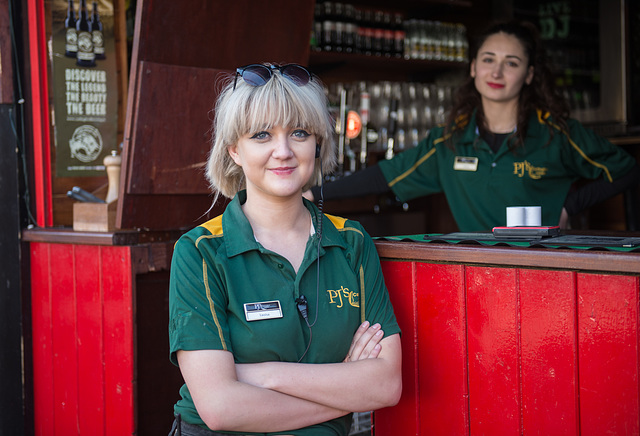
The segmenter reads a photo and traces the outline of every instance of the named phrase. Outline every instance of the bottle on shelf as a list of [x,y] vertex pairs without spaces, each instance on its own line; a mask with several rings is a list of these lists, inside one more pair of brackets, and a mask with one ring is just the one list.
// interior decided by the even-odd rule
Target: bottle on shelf
[[322,15],[323,19],[322,24],[322,42],[321,46],[323,51],[333,51],[334,49],[336,34],[336,28],[334,18],[334,10],[332,2],[323,2],[323,11]]
[[65,21],[65,56],[75,58],[77,53],[78,48],[78,44],[76,26],[76,17],[74,7],[74,0],[68,0],[67,15]]
[[443,57],[443,40],[442,36],[441,23],[438,21],[432,23],[431,32],[431,40],[433,43],[433,60],[446,60]]
[[392,19],[392,15],[388,12],[384,12],[383,14],[382,31],[383,29],[382,48],[382,52],[385,57],[393,57],[394,55],[395,38]]
[[468,53],[469,45],[466,32],[466,28],[463,24],[459,23],[456,26],[456,30],[455,47],[456,45],[455,61],[460,62],[468,62]]
[[92,9],[91,28],[92,40],[94,48],[95,59],[105,59],[105,49],[104,40],[103,25],[100,19],[97,2],[93,0]]
[[418,43],[418,51],[417,58],[422,59],[432,60],[434,57],[434,44],[433,40],[432,29],[433,25],[431,21],[420,20],[418,23],[419,42]]
[[362,18],[362,32],[363,38],[362,49],[362,53],[369,55],[373,54],[374,25],[373,20],[373,13],[369,10],[364,10]]
[[79,19],[77,20],[76,27],[78,39],[77,65],[85,67],[90,67],[95,66],[95,58],[93,42],[91,31],[92,31],[91,22],[88,17],[86,2],[86,0],[81,0],[80,6]]
[[344,15],[345,19],[343,39],[343,45],[345,53],[351,53],[355,52],[356,48],[356,40],[358,33],[358,26],[356,20],[356,8],[350,4],[346,4],[344,7]]
[[404,58],[408,60],[411,59],[417,59],[419,55],[420,38],[420,34],[418,30],[418,21],[415,19],[410,19],[404,22],[404,27],[406,32],[404,46]]
[[335,31],[334,35],[332,36],[333,42],[333,50],[337,52],[342,52],[344,48],[345,20],[344,22],[344,4],[336,1],[333,5],[333,14],[334,18],[333,20]]
[[319,3],[315,3],[313,28],[311,32],[310,44],[313,51],[321,51],[323,42],[323,31],[324,11],[323,4]]
[[384,14],[381,10],[376,10],[373,14],[373,25],[374,33],[372,43],[372,50],[374,55],[378,56],[382,56],[384,52],[384,34],[385,36],[384,27]]
[[400,58],[404,56],[404,43],[406,35],[405,30],[403,24],[403,19],[401,14],[398,13],[394,14],[392,30],[393,30],[393,47],[392,52],[394,57]]

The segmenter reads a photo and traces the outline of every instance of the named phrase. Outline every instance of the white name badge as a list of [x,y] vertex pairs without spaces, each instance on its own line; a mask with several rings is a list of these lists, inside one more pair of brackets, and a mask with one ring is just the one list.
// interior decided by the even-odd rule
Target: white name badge
[[245,303],[244,308],[245,316],[247,321],[254,321],[258,320],[282,318],[283,316],[281,306],[278,300],[250,303]]
[[472,157],[456,156],[454,163],[454,170],[465,171],[477,171],[478,163],[478,157]]

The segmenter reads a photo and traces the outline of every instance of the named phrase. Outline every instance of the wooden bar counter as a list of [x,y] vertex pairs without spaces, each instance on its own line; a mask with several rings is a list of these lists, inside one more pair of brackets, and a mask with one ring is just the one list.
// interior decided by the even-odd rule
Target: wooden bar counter
[[[402,331],[404,389],[400,404],[374,413],[375,436],[437,435],[637,435],[639,431],[639,327],[640,253],[491,246],[376,240],[386,281]],[[174,238],[167,234],[159,235],[132,232],[90,233],[60,229],[24,230],[24,239],[30,243],[31,265],[35,435],[130,435],[165,434],[171,422],[172,405],[182,382],[179,371],[168,362],[167,319],[169,267]]]
[[546,248],[526,248],[380,240],[376,244],[380,255],[386,282],[402,329],[404,387],[401,401],[397,406],[376,412],[374,418],[376,436],[407,435],[605,435],[636,435],[640,432],[639,393],[639,329],[640,253]]

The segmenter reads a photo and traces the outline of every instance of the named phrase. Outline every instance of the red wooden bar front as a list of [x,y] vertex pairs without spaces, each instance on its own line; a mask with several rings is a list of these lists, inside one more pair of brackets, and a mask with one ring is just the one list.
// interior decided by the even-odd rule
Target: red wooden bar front
[[[34,418],[35,435],[46,436],[92,435],[99,436],[150,435],[168,431],[172,418],[172,405],[181,383],[179,371],[168,363],[167,322],[168,267],[172,246],[170,242],[137,244],[137,234],[85,233],[54,230],[25,231],[25,239],[30,241],[32,303]],[[139,278],[154,276],[149,286]]]
[[134,378],[131,256],[128,247],[113,247],[36,243],[31,243],[32,284],[35,429],[37,435],[60,435],[83,434],[99,435],[114,434],[130,435],[134,433],[133,406],[133,383]]
[[[526,249],[376,241],[385,277],[403,334],[403,394],[399,405],[374,413],[374,436],[577,435],[636,435],[640,434],[639,361],[639,330],[640,254],[546,249]],[[179,371],[169,364],[166,338],[168,273],[172,242],[139,243],[135,236],[124,233],[86,234],[69,231],[25,231],[31,253],[33,335],[34,408],[36,436],[164,434],[171,423],[171,408],[181,383]]]
[[377,245],[382,261],[385,277],[403,333],[403,366],[404,390],[400,405],[374,413],[375,436],[416,435],[444,436],[457,435],[636,435],[640,434],[639,347],[639,328],[640,254],[442,245],[419,243],[378,241]]

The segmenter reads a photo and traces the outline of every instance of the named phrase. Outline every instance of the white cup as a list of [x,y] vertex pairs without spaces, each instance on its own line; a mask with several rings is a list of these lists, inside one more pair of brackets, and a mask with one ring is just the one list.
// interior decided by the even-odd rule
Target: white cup
[[526,226],[541,226],[541,206],[525,206],[527,207],[518,206],[516,207],[506,207],[506,217],[507,227]]
[[525,226],[541,226],[541,206],[530,206],[525,208]]
[[525,226],[525,209],[522,207],[506,207],[506,223],[507,227]]

